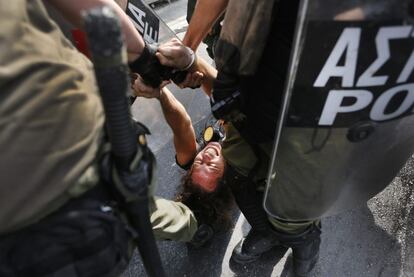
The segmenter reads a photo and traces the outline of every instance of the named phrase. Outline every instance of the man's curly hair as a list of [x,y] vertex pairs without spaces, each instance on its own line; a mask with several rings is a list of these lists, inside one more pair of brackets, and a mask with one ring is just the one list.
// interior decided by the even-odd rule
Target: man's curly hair
[[176,201],[180,201],[189,207],[194,213],[199,224],[207,224],[213,227],[217,231],[223,231],[228,229],[232,226],[231,217],[231,211],[234,205],[234,201],[229,187],[228,187],[223,179],[219,180],[219,183],[216,189],[212,192],[206,192],[199,188],[201,187],[194,183],[191,178],[192,170],[189,170],[186,175],[182,179],[182,183],[179,188],[179,192],[176,198]]

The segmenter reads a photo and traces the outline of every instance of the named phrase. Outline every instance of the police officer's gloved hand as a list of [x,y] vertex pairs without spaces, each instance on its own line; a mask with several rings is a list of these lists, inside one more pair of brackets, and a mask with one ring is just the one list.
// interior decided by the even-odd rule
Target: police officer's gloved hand
[[145,43],[145,46],[140,56],[135,60],[129,64],[130,70],[134,73],[138,73],[147,85],[155,88],[159,87],[163,80],[170,80],[172,72],[172,68],[164,66],[161,64],[155,54],[156,54],[158,46],[154,44]]
[[213,88],[212,96],[210,100],[211,107],[213,115],[218,119],[223,119],[226,121],[233,121],[237,118],[240,113],[241,104],[239,88],[239,79],[237,75],[230,74],[219,71],[216,79],[214,83]]

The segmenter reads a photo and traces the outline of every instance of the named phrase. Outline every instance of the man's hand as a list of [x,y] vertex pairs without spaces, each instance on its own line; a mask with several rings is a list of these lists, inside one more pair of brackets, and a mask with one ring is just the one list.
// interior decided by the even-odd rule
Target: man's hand
[[156,55],[162,65],[169,66],[175,68],[179,70],[189,70],[194,63],[195,59],[195,55],[193,51],[188,47],[184,46],[178,39],[174,38],[173,39],[159,46],[158,51]]
[[163,81],[160,86],[161,87],[155,88],[154,88],[145,84],[143,80],[139,74],[134,73],[132,74],[131,75],[131,87],[133,90],[136,97],[152,98],[156,98],[159,99],[161,95],[161,89],[171,81]]

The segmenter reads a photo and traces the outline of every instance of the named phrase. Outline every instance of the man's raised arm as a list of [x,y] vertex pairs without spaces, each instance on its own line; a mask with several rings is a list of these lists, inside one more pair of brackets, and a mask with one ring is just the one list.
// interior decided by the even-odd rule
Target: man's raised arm
[[195,132],[190,117],[183,106],[174,96],[167,87],[163,87],[159,99],[165,119],[172,130],[173,134],[173,139],[176,152],[176,158],[179,165],[183,165],[187,164],[195,158],[197,149]]
[[169,89],[165,87],[161,88],[153,88],[145,85],[139,75],[135,75],[136,79],[132,85],[135,95],[139,97],[151,98],[155,98],[159,100],[165,119],[173,133],[173,139],[176,152],[176,158],[179,165],[185,165],[194,159],[196,155],[197,148],[195,132],[192,123],[191,119],[184,107],[174,96]]

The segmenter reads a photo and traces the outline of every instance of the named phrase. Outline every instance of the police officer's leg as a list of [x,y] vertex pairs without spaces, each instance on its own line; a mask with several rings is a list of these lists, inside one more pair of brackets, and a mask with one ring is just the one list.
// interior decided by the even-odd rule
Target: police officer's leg
[[187,242],[192,239],[197,230],[197,221],[192,211],[187,206],[182,203],[169,200],[157,197],[150,199],[150,219],[155,237],[158,240],[170,240]]
[[149,193],[152,197],[149,198],[149,204],[150,220],[155,238],[157,240],[170,240],[188,242],[197,247],[202,246],[213,237],[214,232],[210,227],[198,222],[197,218],[191,209],[185,204],[180,202],[164,199],[159,197],[153,196],[156,186],[156,177],[154,177],[149,187]]
[[[275,247],[281,247],[292,248],[293,256],[293,270],[297,276],[307,276],[313,269],[319,257],[319,252],[321,228],[320,221],[296,223],[290,222],[283,222],[272,218],[259,222],[260,216],[251,220],[252,224],[258,223],[260,226],[264,227],[266,222],[271,222],[271,228],[263,228],[256,229],[254,224],[247,236],[238,243],[233,251],[231,260],[240,264],[252,262],[258,259],[264,253]],[[251,211],[256,209],[256,215],[261,206],[259,205],[254,208],[243,203],[238,206],[247,217],[255,215]]]
[[245,263],[257,260],[261,255],[279,244],[275,237],[271,231],[271,226],[268,220],[262,204],[263,198],[263,190],[260,189],[256,179],[265,179],[267,169],[260,172],[255,175],[263,175],[259,178],[254,179],[247,177],[256,164],[257,160],[256,155],[249,144],[242,138],[239,132],[235,129],[233,125],[229,124],[226,130],[226,139],[223,145],[223,154],[227,162],[227,166],[225,176],[226,183],[231,189],[237,204],[246,219],[252,227],[248,235],[237,244],[233,252],[231,259],[239,263]]
[[279,245],[278,241],[271,231],[271,226],[267,218],[267,215],[262,206],[263,192],[256,189],[256,184],[248,178],[238,173],[231,167],[226,168],[226,183],[230,186],[236,202],[239,208],[251,226],[251,229],[246,237],[241,240],[236,246],[233,251],[231,259],[238,263],[245,263],[252,262],[260,258],[261,255],[274,247]]
[[[256,261],[264,253],[275,247],[281,247],[292,248],[293,256],[293,269],[296,275],[301,276],[306,276],[313,268],[318,260],[319,254],[321,227],[320,221],[309,221],[297,223],[285,221],[281,221],[273,218],[267,217],[262,205],[263,194],[259,191],[254,191],[247,189],[243,189],[243,182],[238,181],[238,185],[242,185],[236,190],[235,198],[240,209],[252,227],[248,235],[237,244],[232,254],[231,260],[240,264]],[[239,176],[238,180],[244,179]]]
[[[252,157],[256,156],[251,147],[240,135],[236,129],[231,125],[228,126],[226,143],[223,148],[223,153],[228,163],[235,165],[240,170],[236,171],[232,167],[228,167],[227,171],[229,180],[229,184],[232,188],[237,204],[248,221],[253,226],[248,235],[238,243],[233,252],[231,259],[236,262],[243,263],[251,262],[258,259],[265,252],[274,247],[290,247],[293,249],[294,271],[298,274],[305,274],[311,270],[316,262],[318,257],[320,241],[320,223],[311,221],[299,223],[283,222],[268,217],[264,210],[262,205],[263,195],[259,185],[255,185],[246,177],[256,161]],[[259,145],[265,155],[271,153],[272,142]],[[265,157],[260,157],[264,160],[262,170],[257,172],[256,177],[265,177],[267,173]],[[257,180],[261,178],[254,178]]]
[[232,124],[228,124],[226,130],[226,138],[223,144],[223,155],[227,163],[227,165],[224,177],[226,183],[230,188],[237,204],[249,223],[255,230],[266,231],[269,227],[269,223],[267,219],[267,215],[262,207],[263,191],[259,187],[258,180],[264,180],[267,172],[267,170],[255,169],[255,176],[252,177],[251,171],[257,166],[259,158],[248,143],[242,137],[237,129]]
[[[198,228],[198,224],[194,214],[188,206],[182,203],[154,196],[154,193],[157,186],[158,180],[157,176],[155,175],[149,186],[149,193],[150,197],[148,202],[149,204],[150,220],[153,232],[156,240],[170,240],[188,242],[192,240],[197,232]],[[156,169],[154,174],[157,172]]]

